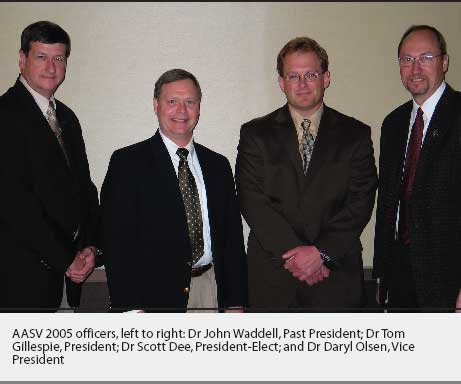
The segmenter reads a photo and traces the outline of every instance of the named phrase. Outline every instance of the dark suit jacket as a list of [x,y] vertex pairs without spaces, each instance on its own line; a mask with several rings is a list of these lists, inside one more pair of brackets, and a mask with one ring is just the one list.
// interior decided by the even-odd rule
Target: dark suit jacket
[[[102,244],[112,308],[123,310],[138,308],[149,310],[183,311],[187,306],[191,272],[190,262],[191,250],[184,207],[173,163],[158,131],[152,138],[113,152],[101,192],[102,222]],[[234,181],[231,168],[226,158],[196,143],[195,148],[201,167],[206,187],[213,260],[217,284],[219,307],[246,305],[247,297],[246,257],[244,247],[241,218],[236,199]]]
[[[461,286],[461,102],[461,94],[448,86],[437,105],[429,125],[420,154],[409,209],[409,218],[410,256],[419,304],[424,307],[455,307],[457,293]],[[409,101],[396,109],[387,116],[383,123],[381,133],[379,169],[379,186],[375,237],[374,276],[388,280],[391,266],[391,248],[394,238],[398,204],[412,103]]]
[[[56,110],[71,163],[69,170],[59,145],[49,125],[32,96],[18,79],[15,85],[0,98],[0,119],[2,127],[0,145],[0,176],[2,183],[0,190],[0,240],[2,257],[0,307],[14,309],[56,310],[61,302],[64,272],[73,260],[77,249],[94,243],[94,233],[97,221],[98,197],[96,187],[92,183],[80,125],[74,113],[62,103],[56,100]],[[80,286],[69,282],[69,304],[78,306],[80,294]],[[77,240],[73,242],[73,235],[79,224],[82,232]]]
[[[303,175],[301,158],[299,154],[296,130],[287,105],[263,117],[252,120],[242,126],[236,168],[237,189],[242,212],[251,230],[248,242],[249,293],[251,306],[270,308],[286,308],[301,301],[303,306],[314,308],[332,308],[357,307],[363,303],[363,270],[361,252],[360,234],[370,218],[374,202],[376,183],[376,170],[369,127],[354,119],[325,106],[307,175]],[[313,245],[323,250],[340,264],[338,270],[331,272],[327,280],[311,287],[295,278],[283,268],[282,253],[301,245]]]

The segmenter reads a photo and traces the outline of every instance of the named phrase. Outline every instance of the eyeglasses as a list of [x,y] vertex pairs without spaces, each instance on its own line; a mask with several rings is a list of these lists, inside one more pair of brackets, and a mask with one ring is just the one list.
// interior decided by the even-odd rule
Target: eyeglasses
[[408,67],[412,66],[415,62],[417,60],[420,65],[423,66],[430,66],[434,61],[434,59],[438,57],[444,55],[442,54],[435,55],[433,54],[423,54],[416,58],[417,57],[407,56],[403,56],[398,58],[399,64],[402,67]]
[[299,82],[303,78],[305,81],[310,82],[316,81],[320,76],[320,75],[324,73],[314,72],[307,72],[303,74],[294,73],[290,73],[285,76],[286,81],[290,83],[295,83]]

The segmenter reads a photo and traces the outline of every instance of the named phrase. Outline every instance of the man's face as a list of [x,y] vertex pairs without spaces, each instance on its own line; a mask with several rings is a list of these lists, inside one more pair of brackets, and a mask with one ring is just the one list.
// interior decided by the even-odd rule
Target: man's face
[[[400,66],[400,73],[402,82],[404,86],[411,94],[417,103],[421,105],[435,92],[442,82],[448,67],[448,55],[440,56],[434,58],[433,62],[427,63],[423,66],[416,60],[409,67]],[[424,54],[440,55],[440,52],[435,35],[429,30],[419,30],[409,34],[403,42],[398,57],[409,56],[417,58]]]
[[194,128],[198,122],[200,113],[200,102],[197,91],[191,79],[186,79],[164,84],[161,88],[159,99],[154,98],[154,109],[158,119],[160,128],[165,135],[179,146],[183,147],[191,140]]
[[[283,61],[283,77],[279,77],[279,85],[281,89],[285,94],[289,105],[303,116],[309,117],[319,108],[323,101],[324,92],[330,83],[330,75],[328,71],[322,74],[320,61],[316,53],[312,52],[294,52],[286,55]],[[302,76],[307,72],[316,72],[320,74],[319,78],[312,81],[306,81]],[[287,75],[296,74],[301,75],[301,80],[292,82],[287,80]]]
[[66,45],[61,43],[50,44],[46,44],[38,42],[32,42],[31,47],[27,56],[23,51],[20,51],[19,62],[20,72],[30,86],[36,91],[48,99],[53,95],[65,78],[67,62],[66,55]]

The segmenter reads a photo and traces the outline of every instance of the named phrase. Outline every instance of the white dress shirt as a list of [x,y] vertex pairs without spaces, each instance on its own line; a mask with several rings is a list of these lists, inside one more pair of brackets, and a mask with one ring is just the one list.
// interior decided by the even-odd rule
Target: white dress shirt
[[[202,216],[203,228],[204,252],[203,256],[198,260],[194,267],[206,265],[212,262],[211,240],[208,213],[206,189],[200,164],[194,147],[193,139],[184,147],[190,152],[187,159],[189,167],[196,183],[199,195]],[[177,176],[180,158],[176,153],[177,149],[181,148],[163,134],[162,129],[159,129],[160,134],[169,154]]]
[[56,103],[54,97],[54,95],[51,96],[50,100],[34,90],[27,82],[25,78],[21,75],[19,79],[21,82],[26,88],[32,96],[46,119],[48,119],[47,111],[49,106],[49,101],[53,101],[52,102],[56,111]]
[[[411,134],[412,127],[416,119],[418,109],[421,107],[423,114],[423,119],[424,123],[423,134],[421,145],[421,149],[422,148],[426,135],[427,129],[429,125],[436,107],[446,87],[446,83],[443,81],[439,87],[420,107],[413,98],[413,108],[410,117],[406,149],[407,150],[408,145]],[[398,237],[398,224],[399,218],[400,202],[397,210],[395,238],[396,240]],[[405,166],[404,164],[403,170]]]

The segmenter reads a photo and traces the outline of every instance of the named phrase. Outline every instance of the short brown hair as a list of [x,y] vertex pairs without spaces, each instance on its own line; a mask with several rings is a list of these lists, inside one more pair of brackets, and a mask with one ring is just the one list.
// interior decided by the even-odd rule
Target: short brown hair
[[66,47],[66,58],[70,56],[71,46],[70,37],[64,29],[55,23],[48,21],[40,21],[29,25],[24,29],[21,35],[21,49],[27,57],[31,47],[31,43],[38,42],[45,44],[63,43]]
[[201,102],[202,94],[199,82],[193,74],[185,70],[181,69],[172,69],[163,73],[158,79],[155,83],[154,88],[154,98],[158,100],[160,96],[162,86],[165,84],[188,79],[193,82],[196,89],[198,97]]
[[286,45],[282,48],[277,57],[277,69],[279,76],[283,77],[283,61],[286,55],[295,52],[315,52],[319,59],[323,73],[324,72],[328,71],[329,62],[328,60],[328,56],[324,48],[323,48],[314,40],[307,37],[297,37],[284,44]]
[[427,30],[433,33],[435,38],[436,38],[440,52],[441,55],[446,55],[447,53],[447,45],[445,39],[441,33],[434,27],[427,25],[414,25],[412,26],[406,30],[401,39],[398,46],[398,56],[400,56],[400,52],[403,42],[406,38],[407,36],[413,32],[423,30]]

